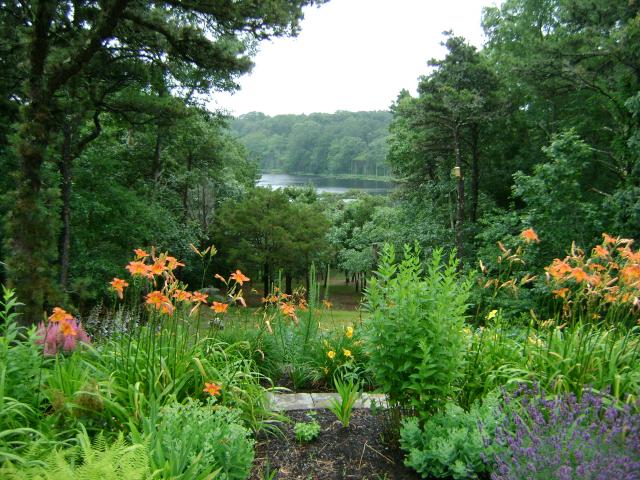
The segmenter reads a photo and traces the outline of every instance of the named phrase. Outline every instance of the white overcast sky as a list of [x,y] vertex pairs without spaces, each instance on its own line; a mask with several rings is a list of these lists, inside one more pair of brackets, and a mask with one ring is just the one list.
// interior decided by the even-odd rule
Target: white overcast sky
[[496,4],[496,0],[332,0],[323,6],[306,8],[300,36],[293,38],[282,38],[260,44],[253,71],[240,79],[241,90],[231,95],[224,93],[213,93],[209,106],[216,109],[224,109],[235,116],[256,110],[271,115],[293,113],[334,112],[338,110],[360,111],[365,110],[387,110],[402,88],[415,92],[418,77],[428,72],[427,61],[432,58],[443,58],[445,50],[440,44],[445,30],[452,30],[479,48],[484,41],[481,25],[482,7]]

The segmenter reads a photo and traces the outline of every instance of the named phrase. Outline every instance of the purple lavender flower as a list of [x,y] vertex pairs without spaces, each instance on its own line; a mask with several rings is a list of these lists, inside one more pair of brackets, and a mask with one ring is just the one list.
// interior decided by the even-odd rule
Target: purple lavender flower
[[501,427],[496,430],[497,452],[495,456],[496,468],[491,478],[495,480],[541,479],[580,480],[600,479],[640,480],[640,412],[640,403],[632,410],[630,405],[619,408],[611,403],[606,395],[586,391],[579,401],[572,393],[548,399],[537,387],[518,387],[513,395],[506,395],[503,407],[504,419]]

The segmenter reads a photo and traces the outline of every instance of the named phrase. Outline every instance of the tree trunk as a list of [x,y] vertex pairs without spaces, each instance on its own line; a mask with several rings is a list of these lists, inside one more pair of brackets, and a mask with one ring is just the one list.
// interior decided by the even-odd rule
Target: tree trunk
[[263,268],[263,289],[264,295],[263,295],[265,298],[269,296],[270,292],[270,272],[269,263],[265,261]]
[[30,324],[42,319],[44,303],[53,297],[53,287],[56,283],[53,266],[56,254],[56,242],[55,216],[48,212],[42,190],[42,166],[46,158],[51,124],[51,99],[45,92],[44,68],[49,49],[48,34],[55,3],[42,1],[34,6],[34,17],[29,46],[29,72],[26,80],[27,94],[21,113],[21,122],[18,129],[17,150],[19,161],[19,169],[15,197],[8,227],[9,241],[7,271],[10,286],[16,289],[20,301],[25,304],[21,321],[25,324]]
[[59,247],[59,256],[60,272],[59,281],[63,291],[67,291],[69,265],[70,259],[70,228],[71,206],[72,172],[71,174],[72,163],[71,128],[66,122],[63,128],[63,139],[60,162],[58,162],[61,181],[62,213],[61,211],[62,228]]
[[288,296],[292,294],[292,277],[291,273],[287,272],[285,274],[285,292]]
[[471,204],[470,219],[472,223],[476,223],[477,219],[478,200],[479,182],[479,132],[478,125],[474,123],[471,126],[471,152],[472,156],[471,171]]
[[455,228],[455,238],[457,254],[459,261],[459,268],[462,269],[463,247],[463,229],[465,205],[464,188],[464,178],[462,172],[462,162],[460,146],[460,130],[458,126],[455,126],[453,131],[454,139],[454,146],[456,167],[458,168],[457,185],[456,217]]
[[191,171],[193,159],[193,156],[191,152],[187,156],[187,175],[183,184],[182,189],[182,197],[183,219],[183,224],[186,224],[188,220],[189,206],[188,198],[189,188],[189,174]]

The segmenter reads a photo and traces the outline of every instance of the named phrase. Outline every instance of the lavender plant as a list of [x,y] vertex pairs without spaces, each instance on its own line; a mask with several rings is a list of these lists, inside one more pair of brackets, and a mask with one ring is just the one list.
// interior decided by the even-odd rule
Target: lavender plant
[[640,478],[640,413],[630,405],[618,409],[610,403],[606,395],[585,392],[579,402],[572,393],[549,398],[535,386],[520,386],[513,395],[505,395],[503,424],[496,429],[495,442],[498,448],[495,457],[496,469],[492,475],[493,480],[542,479],[556,478],[560,480],[587,479],[604,479],[630,480]]

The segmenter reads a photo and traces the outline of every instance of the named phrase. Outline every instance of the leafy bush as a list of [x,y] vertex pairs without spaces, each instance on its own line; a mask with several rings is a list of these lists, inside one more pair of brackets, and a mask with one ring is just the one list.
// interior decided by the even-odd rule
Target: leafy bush
[[174,403],[164,407],[143,420],[142,433],[132,426],[134,440],[139,443],[149,441],[152,467],[161,470],[163,478],[191,480],[209,478],[212,472],[219,471],[219,478],[226,480],[244,480],[249,474],[254,457],[253,442],[250,438],[250,431],[239,422],[240,412],[210,403],[205,405],[198,401],[188,400],[185,404]]
[[414,417],[404,421],[401,431],[401,448],[407,452],[405,464],[415,470],[424,477],[464,479],[465,478],[477,478],[478,474],[490,471],[490,466],[484,461],[487,459],[486,438],[493,436],[498,422],[498,396],[494,394],[487,397],[483,404],[475,403],[467,413],[457,405],[450,402],[445,405],[444,411],[436,414],[427,420],[421,428],[419,419]]
[[530,480],[556,478],[561,480],[580,479],[611,479],[629,480],[640,478],[640,413],[633,413],[630,404],[623,409],[607,406],[607,397],[586,392],[579,402],[572,393],[549,399],[535,387],[524,386],[505,399],[504,420],[497,429],[495,438],[497,451],[496,456],[497,469],[492,478],[496,480]]
[[376,277],[372,279],[365,295],[366,306],[370,313],[365,322],[365,347],[370,357],[369,365],[378,383],[391,400],[415,408],[422,414],[436,409],[439,404],[452,396],[456,389],[456,383],[461,377],[465,351],[464,320],[471,283],[471,277],[462,278],[457,272],[458,263],[453,253],[443,265],[442,250],[435,250],[424,272],[419,257],[419,251],[406,246],[403,261],[396,263],[395,252],[392,246],[386,245],[383,250]]

